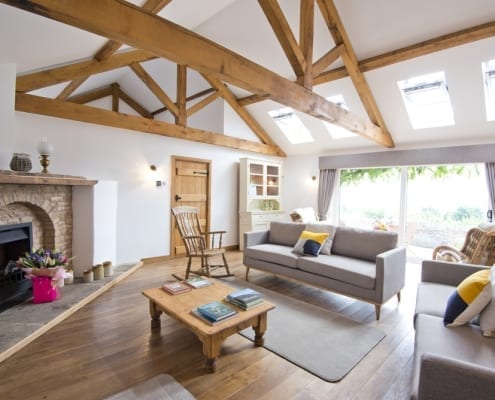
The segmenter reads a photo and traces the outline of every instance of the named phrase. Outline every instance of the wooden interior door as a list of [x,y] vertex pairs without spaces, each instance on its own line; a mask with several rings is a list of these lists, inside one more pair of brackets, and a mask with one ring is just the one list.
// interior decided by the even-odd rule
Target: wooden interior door
[[[211,161],[206,160],[174,156],[172,156],[172,165],[171,207],[182,206],[193,206],[199,208],[200,216],[200,222],[202,231],[209,231],[210,227],[210,179]],[[173,257],[185,254],[185,251],[181,237],[176,225],[175,220],[172,215],[171,220],[171,256]]]

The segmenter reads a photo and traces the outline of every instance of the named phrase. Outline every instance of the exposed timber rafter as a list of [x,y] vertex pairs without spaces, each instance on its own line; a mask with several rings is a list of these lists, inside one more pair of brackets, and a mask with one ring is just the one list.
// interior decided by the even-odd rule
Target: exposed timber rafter
[[202,74],[202,75],[208,82],[211,86],[218,90],[221,95],[224,99],[238,115],[248,126],[263,143],[268,144],[274,145],[274,143],[270,137],[267,133],[261,126],[252,116],[248,111],[239,105],[236,98],[232,92],[219,80],[213,77]]
[[157,56],[145,51],[139,50],[125,51],[127,52],[118,53],[105,60],[100,62],[93,60],[78,62],[69,64],[19,76],[16,79],[16,91],[21,92],[27,92],[87,76],[108,71],[127,66],[133,63],[142,62],[158,58]]
[[149,119],[153,119],[153,115],[144,107],[130,96],[121,89],[119,84],[115,83],[112,83],[111,86],[118,98],[122,100],[142,116]]
[[[94,60],[98,61],[102,61],[108,58],[113,54],[120,48],[122,44],[113,40],[109,40],[102,47],[94,56]],[[57,97],[59,100],[64,100],[78,88],[89,76],[85,76],[74,80],[67,85]],[[153,13],[157,13],[161,10],[172,1],[170,0],[147,0],[142,6],[143,10],[149,11]]]
[[289,61],[296,76],[303,76],[306,66],[306,61],[304,55],[295,38],[291,28],[280,7],[277,0],[258,0],[259,3],[273,30],[286,56]]
[[[495,20],[487,23],[461,30],[398,49],[360,61],[358,65],[361,71],[365,72],[391,65],[418,57],[477,41],[495,36]],[[321,84],[333,81],[348,76],[347,72],[343,67],[323,72],[315,78],[315,84]]]
[[[214,92],[216,92],[214,88],[209,88],[204,90],[203,90],[196,93],[186,98],[186,102],[208,95]],[[168,109],[167,107],[163,107],[161,108],[156,110],[151,113],[154,115],[167,111]]]
[[163,90],[157,83],[145,70],[139,63],[134,63],[129,66],[133,71],[143,82],[151,91],[174,116],[178,116],[179,112],[177,105],[173,101]]
[[392,138],[388,132],[385,122],[383,118],[369,86],[362,72],[359,68],[357,58],[334,3],[333,0],[317,0],[319,8],[336,45],[343,45],[345,49],[341,52],[341,56],[347,71],[355,87],[363,105],[371,121],[381,127],[383,132],[389,136],[392,142]]
[[278,156],[285,156],[284,152],[278,147],[205,131],[199,129],[189,128],[161,121],[145,118],[138,116],[128,115],[69,102],[21,93],[16,93],[16,110],[25,112],[78,121],[148,133],[181,139],[194,141],[231,148]]
[[[359,69],[363,72],[369,71],[388,66],[397,63],[451,48],[495,36],[495,21],[479,25],[434,38],[375,56],[369,58],[358,62]],[[319,85],[340,79],[349,76],[345,66],[322,72],[326,67],[325,67],[318,72],[317,62],[313,65],[314,85]],[[268,99],[269,94],[262,94],[260,95],[252,95],[239,99],[239,104],[244,106]],[[338,46],[332,50],[336,50]]]
[[303,75],[297,78],[299,82],[308,89],[312,89],[313,85],[313,75],[312,71],[313,55],[314,27],[314,4],[315,0],[300,0],[300,32],[299,36],[300,40],[300,47],[306,62],[306,66]]
[[[55,0],[26,0],[21,2],[10,0],[0,0],[0,2],[71,25],[150,52],[180,64],[185,64],[200,72],[214,75],[223,81],[227,82],[256,94],[269,93],[274,100],[302,112],[336,124],[386,147],[393,147],[393,142],[388,134],[376,125],[353,114],[339,107],[320,96],[233,52],[200,36],[158,16],[152,15],[129,3],[113,0],[66,0],[62,2]],[[163,40],[164,37],[173,37],[175,40]],[[129,30],[129,25],[136,28]]]

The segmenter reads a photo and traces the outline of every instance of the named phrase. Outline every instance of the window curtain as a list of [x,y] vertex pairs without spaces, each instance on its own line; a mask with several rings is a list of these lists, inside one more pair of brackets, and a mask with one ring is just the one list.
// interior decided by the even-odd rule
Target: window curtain
[[[490,201],[490,205],[492,213],[492,217],[493,217],[493,212],[495,209],[495,162],[488,162],[486,163],[485,164],[485,168],[486,178],[488,190]],[[490,220],[493,220],[491,217]]]
[[323,221],[327,219],[327,215],[331,200],[337,171],[336,169],[321,169],[320,171],[318,191],[318,220]]

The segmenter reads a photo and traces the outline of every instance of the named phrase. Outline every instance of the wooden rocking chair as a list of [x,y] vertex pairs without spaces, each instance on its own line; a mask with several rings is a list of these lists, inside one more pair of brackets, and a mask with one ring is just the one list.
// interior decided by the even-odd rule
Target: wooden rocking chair
[[[199,209],[195,207],[185,206],[179,206],[172,209],[179,232],[183,241],[188,259],[185,277],[184,279],[188,279],[190,273],[215,278],[222,278],[232,276],[225,255],[225,250],[222,246],[222,236],[227,231],[220,231],[202,232],[199,217]],[[200,258],[201,268],[197,270],[191,270],[192,262],[192,258]],[[226,273],[219,275],[211,275],[211,271],[218,268],[225,268]],[[221,260],[222,264],[211,264],[210,259],[216,257]],[[177,279],[182,280],[178,276],[172,275]]]
[[467,233],[463,246],[460,250],[448,245],[441,245],[436,247],[433,252],[433,260],[441,260],[464,263],[492,266],[495,262],[495,229],[490,229],[486,230],[481,227],[476,227],[470,229]]

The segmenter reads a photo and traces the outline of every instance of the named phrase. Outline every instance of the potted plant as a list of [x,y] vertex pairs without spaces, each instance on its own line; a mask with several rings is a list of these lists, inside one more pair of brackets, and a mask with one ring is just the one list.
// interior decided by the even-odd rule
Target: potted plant
[[32,279],[33,285],[33,294],[35,303],[53,301],[59,297],[58,287],[63,286],[66,275],[66,268],[68,268],[70,260],[62,252],[55,250],[51,250],[43,248],[39,248],[30,252],[26,252],[24,256],[19,258],[16,263],[18,268],[24,271],[26,278]]

